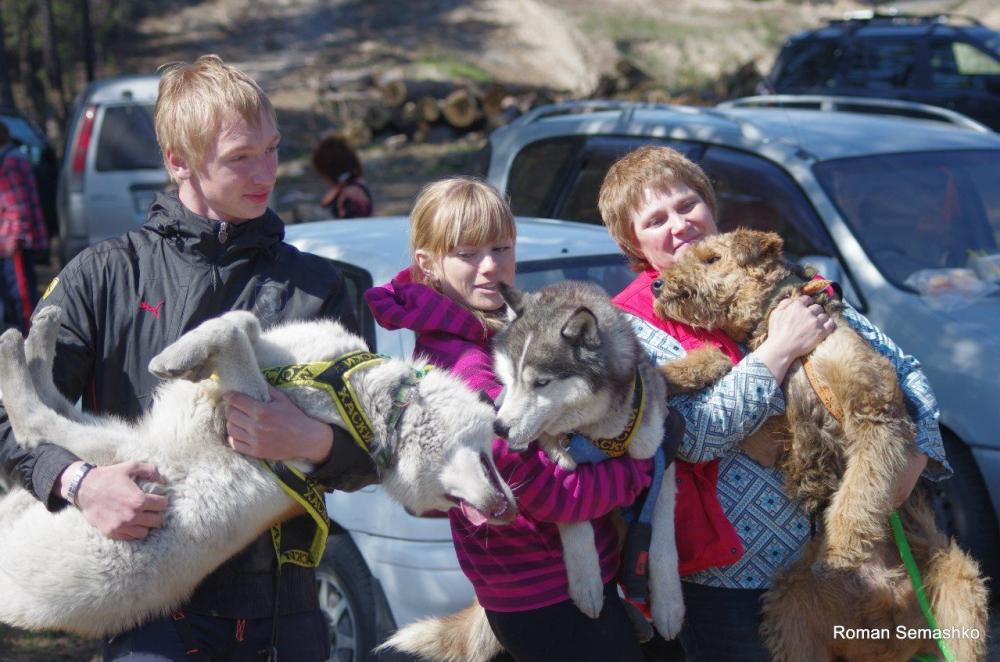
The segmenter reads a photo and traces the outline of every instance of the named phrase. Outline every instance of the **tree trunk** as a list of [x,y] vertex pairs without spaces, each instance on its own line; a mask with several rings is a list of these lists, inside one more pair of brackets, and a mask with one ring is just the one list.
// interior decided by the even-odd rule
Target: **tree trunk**
[[81,6],[81,26],[83,42],[86,79],[88,83],[93,81],[95,77],[95,57],[94,46],[91,23],[90,0],[80,0]]
[[48,116],[48,105],[45,98],[45,93],[37,74],[41,64],[37,61],[37,52],[32,50],[29,36],[32,32],[32,25],[35,9],[31,5],[16,13],[17,29],[15,33],[22,36],[17,41],[19,77],[29,100],[36,119],[43,122]]
[[0,106],[12,108],[16,107],[12,86],[5,45],[5,27],[2,10],[0,12]]
[[40,0],[38,7],[40,11],[39,15],[43,44],[43,58],[51,93],[55,107],[55,114],[60,123],[65,122],[66,103],[60,62],[57,49],[57,38],[53,13],[52,0]]

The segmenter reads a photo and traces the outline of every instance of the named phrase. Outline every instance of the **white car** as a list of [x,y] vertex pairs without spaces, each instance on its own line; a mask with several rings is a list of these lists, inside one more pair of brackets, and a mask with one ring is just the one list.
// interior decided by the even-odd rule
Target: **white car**
[[[366,660],[370,650],[394,630],[419,618],[451,613],[468,606],[473,598],[472,587],[458,565],[447,519],[413,517],[376,487],[368,487],[353,493],[334,492],[326,498],[333,531],[324,564],[319,570],[321,603],[331,620],[332,660]],[[414,334],[406,330],[389,331],[376,325],[361,296],[367,288],[386,282],[408,264],[408,220],[404,217],[315,222],[287,227],[286,242],[334,261],[344,274],[361,331],[372,351],[409,358],[414,348]],[[529,291],[560,280],[591,280],[616,294],[634,277],[605,228],[561,221],[518,218],[516,286]]]

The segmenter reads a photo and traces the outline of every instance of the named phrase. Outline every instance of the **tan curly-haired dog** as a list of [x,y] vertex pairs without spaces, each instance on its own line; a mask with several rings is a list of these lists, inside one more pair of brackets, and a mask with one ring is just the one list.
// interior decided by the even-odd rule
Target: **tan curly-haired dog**
[[[786,439],[781,466],[786,475],[786,492],[822,523],[822,534],[806,547],[800,559],[780,577],[765,598],[764,638],[777,660],[819,660],[840,657],[858,660],[905,660],[918,651],[937,652],[933,640],[891,638],[883,642],[834,639],[833,625],[870,628],[885,624],[927,628],[892,540],[888,521],[898,480],[909,460],[915,433],[893,365],[850,328],[841,315],[842,304],[822,293],[814,297],[835,323],[837,329],[808,355],[809,377],[799,361],[792,366],[783,385],[786,401],[785,418],[773,418],[760,433]],[[783,297],[800,294],[807,282],[783,259],[781,238],[773,233],[739,230],[706,238],[690,248],[654,284],[656,315],[700,328],[718,329],[753,350],[766,339],[768,314]],[[901,511],[940,628],[978,627],[981,637],[949,641],[959,659],[978,659],[985,653],[986,589],[975,562],[937,531],[927,502],[915,494]],[[694,390],[719,378],[733,366],[717,349],[703,349],[663,368],[674,389]]]

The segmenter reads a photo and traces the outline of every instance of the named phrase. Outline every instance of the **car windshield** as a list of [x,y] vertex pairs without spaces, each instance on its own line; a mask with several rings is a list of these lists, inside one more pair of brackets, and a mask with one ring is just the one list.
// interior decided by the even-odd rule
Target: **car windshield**
[[983,265],[996,263],[1000,242],[1000,150],[938,151],[892,154],[827,161],[813,166],[819,181],[871,259],[887,279],[900,286],[909,287],[907,279],[921,270],[936,269],[973,268],[980,278],[994,279],[996,275],[985,270]]
[[618,254],[610,254],[531,261],[518,263],[515,284],[518,288],[529,291],[534,291],[551,284],[566,280],[590,281],[599,285],[610,295],[614,295],[624,289],[635,277],[635,273],[630,270],[624,257]]

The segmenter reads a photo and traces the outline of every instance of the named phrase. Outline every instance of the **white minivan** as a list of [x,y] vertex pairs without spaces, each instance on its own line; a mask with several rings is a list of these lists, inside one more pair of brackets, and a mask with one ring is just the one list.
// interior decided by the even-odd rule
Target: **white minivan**
[[147,75],[107,79],[90,83],[77,98],[67,134],[67,141],[57,187],[57,211],[59,223],[60,255],[63,264],[89,245],[108,238],[119,236],[145,223],[149,206],[156,192],[165,189],[169,180],[163,165],[153,122],[153,111],[158,91],[159,76]]

